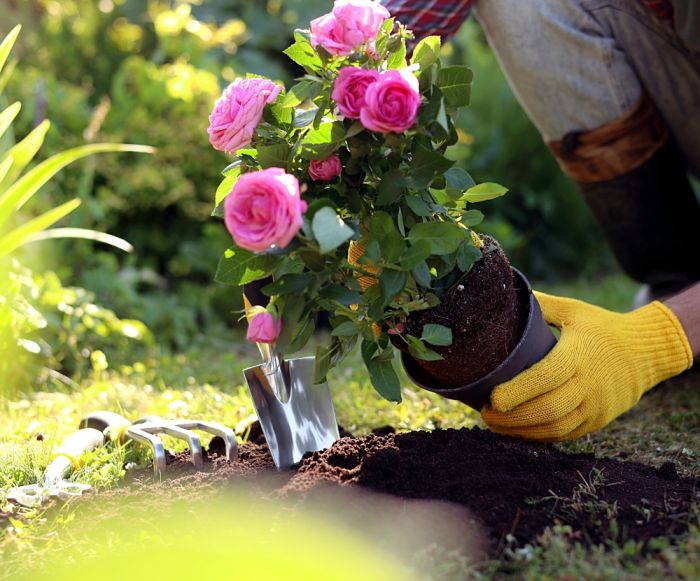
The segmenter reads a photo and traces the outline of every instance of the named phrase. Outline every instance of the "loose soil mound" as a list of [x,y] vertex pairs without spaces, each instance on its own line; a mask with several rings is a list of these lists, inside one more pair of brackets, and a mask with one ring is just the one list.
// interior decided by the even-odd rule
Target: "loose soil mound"
[[566,454],[551,446],[526,443],[477,429],[424,432],[372,434],[362,438],[343,437],[330,449],[307,456],[297,470],[276,474],[265,445],[247,444],[241,447],[240,462],[230,465],[220,456],[220,442],[213,440],[206,472],[194,472],[186,468],[186,456],[177,456],[169,468],[170,486],[180,486],[186,482],[209,485],[261,473],[268,476],[265,489],[275,496],[303,498],[315,489],[335,485],[358,487],[407,499],[426,499],[452,502],[467,508],[472,517],[482,524],[495,551],[509,534],[522,544],[535,541],[542,532],[557,521],[571,526],[575,537],[587,544],[597,544],[609,539],[646,541],[657,536],[673,537],[687,531],[689,508],[695,497],[695,481],[679,477],[672,463],[657,469],[636,463],[597,458],[586,454]]

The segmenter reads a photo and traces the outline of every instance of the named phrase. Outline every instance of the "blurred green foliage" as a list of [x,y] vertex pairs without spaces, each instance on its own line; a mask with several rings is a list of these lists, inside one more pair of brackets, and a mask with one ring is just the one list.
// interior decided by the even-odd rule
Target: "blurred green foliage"
[[96,304],[94,294],[79,287],[64,287],[54,272],[35,274],[15,261],[0,275],[0,295],[5,298],[0,303],[0,324],[3,329],[0,338],[0,348],[4,354],[13,353],[0,361],[0,376],[3,380],[2,393],[26,392],[34,385],[74,385],[74,381],[94,371],[102,371],[111,366],[131,362],[139,345],[153,345],[153,339],[145,325],[138,320],[120,319],[110,310]]
[[[208,216],[225,157],[211,149],[206,136],[207,116],[223,85],[249,71],[289,83],[300,71],[280,52],[291,41],[292,31],[330,8],[330,0],[207,1],[199,0],[8,0],[0,30],[18,21],[27,24],[20,48],[23,67],[8,88],[8,95],[26,102],[18,124],[22,135],[47,116],[56,122],[47,138],[45,155],[88,140],[146,143],[158,148],[157,156],[102,159],[64,173],[43,196],[49,206],[76,194],[84,202],[70,224],[106,230],[131,242],[137,251],[131,256],[115,258],[87,242],[55,243],[44,261],[92,292],[119,315],[140,318],[152,329],[159,343],[183,348],[198,330],[211,324],[234,324],[240,298],[211,282],[218,258],[230,241],[223,226]],[[493,204],[487,229],[501,240],[515,265],[537,278],[597,270],[609,264],[608,254],[571,184],[567,181],[514,98],[476,24],[471,21],[448,47],[450,59],[471,65],[475,71],[473,104],[459,121],[461,141],[452,154],[480,181],[498,181],[511,189],[512,195]]]

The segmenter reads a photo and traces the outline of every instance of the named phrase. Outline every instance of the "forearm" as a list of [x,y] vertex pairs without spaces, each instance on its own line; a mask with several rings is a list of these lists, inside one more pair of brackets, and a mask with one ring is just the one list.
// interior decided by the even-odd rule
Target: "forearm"
[[700,357],[700,283],[696,283],[685,290],[663,301],[666,306],[674,313],[680,322],[685,332],[695,358]]

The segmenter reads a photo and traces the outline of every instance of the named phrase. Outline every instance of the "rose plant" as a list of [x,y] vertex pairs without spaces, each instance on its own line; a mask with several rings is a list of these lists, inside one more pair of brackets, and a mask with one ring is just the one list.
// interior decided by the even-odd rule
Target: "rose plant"
[[317,348],[315,380],[319,382],[359,343],[373,385],[386,399],[401,400],[399,380],[393,366],[393,342],[402,342],[413,357],[425,360],[441,359],[433,347],[451,344],[451,328],[438,324],[425,325],[420,336],[407,335],[405,322],[411,313],[436,307],[447,290],[457,284],[481,257],[480,242],[471,229],[482,221],[483,214],[467,205],[504,195],[506,189],[493,183],[475,185],[470,175],[445,156],[447,148],[458,141],[453,119],[459,108],[468,105],[472,73],[466,66],[442,66],[439,37],[426,37],[417,43],[409,60],[406,45],[414,40],[412,33],[371,0],[336,0],[332,12],[313,21],[310,30],[299,30],[285,54],[307,72],[288,91],[270,81],[254,77],[236,81],[225,90],[210,116],[212,146],[235,155],[216,193],[216,215],[223,217],[235,243],[221,258],[216,279],[237,286],[267,280],[261,291],[270,298],[264,314],[258,306],[248,334],[251,340],[276,341],[277,350],[289,355],[305,346],[313,333],[319,311],[328,311],[332,328],[330,344]]

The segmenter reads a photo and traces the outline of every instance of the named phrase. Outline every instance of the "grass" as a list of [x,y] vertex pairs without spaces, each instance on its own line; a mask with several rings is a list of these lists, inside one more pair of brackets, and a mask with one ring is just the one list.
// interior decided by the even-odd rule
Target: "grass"
[[[76,429],[82,416],[101,408],[120,412],[131,420],[151,413],[167,417],[198,417],[234,426],[243,439],[253,411],[242,381],[242,369],[257,362],[257,353],[241,340],[204,338],[183,354],[152,356],[134,365],[96,372],[73,391],[36,392],[21,398],[0,398],[0,563],[0,576],[31,575],[32,566],[60,559],[77,547],[89,554],[73,520],[81,518],[81,501],[58,509],[20,510],[4,501],[9,487],[38,481],[54,444]],[[606,548],[583,548],[566,527],[553,526],[535,546],[507,547],[500,559],[478,564],[459,554],[432,547],[416,554],[409,566],[420,572],[419,577],[436,579],[508,577],[530,579],[553,578],[628,579],[643,578],[697,578],[700,574],[700,532],[694,527],[681,542],[671,543],[661,538],[647,552],[634,543],[618,546],[612,539]],[[672,461],[684,475],[699,477],[700,469],[700,373],[673,380],[649,393],[632,411],[597,433],[560,446],[569,451],[582,451],[657,465]],[[447,401],[414,387],[403,377],[403,402],[400,406],[380,399],[368,384],[357,354],[331,375],[331,386],[340,424],[358,435],[387,424],[402,430],[472,426],[480,424],[478,416],[460,403]],[[103,491],[119,484],[125,477],[124,466],[141,467],[149,463],[144,447],[110,444],[89,455],[84,466],[73,478]],[[541,289],[588,300],[623,311],[629,304],[635,288],[620,278],[607,278],[594,285],[587,283]],[[606,484],[589,474],[578,490],[559,502],[572,509],[582,505],[604,511],[613,508],[599,505],[595,491]]]

